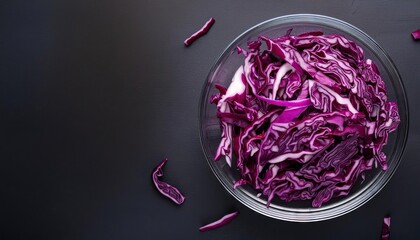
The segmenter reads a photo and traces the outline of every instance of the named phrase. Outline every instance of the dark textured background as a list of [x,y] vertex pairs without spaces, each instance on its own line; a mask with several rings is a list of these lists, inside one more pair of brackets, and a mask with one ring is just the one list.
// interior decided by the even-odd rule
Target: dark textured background
[[[383,215],[392,214],[392,239],[420,239],[419,222],[420,183],[418,149],[420,142],[419,105],[420,43],[413,41],[410,32],[420,27],[420,2],[416,0],[406,1],[379,0],[375,1],[323,1],[301,0],[238,1],[86,0],[7,0],[0,3],[0,239],[122,239],[332,239],[350,239],[373,240],[379,238]],[[243,31],[264,20],[291,13],[318,13],[342,19],[360,28],[374,38],[391,56],[399,70],[407,90],[411,112],[410,136],[402,163],[391,181],[375,198],[354,212],[332,220],[315,223],[291,223],[267,218],[248,209],[232,198],[221,186],[207,165],[200,147],[198,132],[198,100],[203,83],[210,68],[224,48]],[[151,170],[164,156],[170,159],[165,168],[165,180],[179,187],[187,196],[186,202],[179,207],[159,195],[150,181]],[[241,214],[235,221],[221,229],[204,233],[198,231],[199,227],[234,209],[240,210]],[[211,16],[217,20],[210,33],[196,42],[189,48],[183,47],[183,40],[200,27]]]

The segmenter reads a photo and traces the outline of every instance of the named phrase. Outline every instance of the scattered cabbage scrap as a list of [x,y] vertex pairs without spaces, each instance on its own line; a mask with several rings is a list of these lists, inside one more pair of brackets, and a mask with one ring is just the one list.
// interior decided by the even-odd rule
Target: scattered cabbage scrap
[[381,240],[389,240],[390,238],[390,224],[391,218],[390,216],[386,216],[385,218],[384,216],[384,219],[382,227]]
[[417,30],[413,32],[412,33],[412,37],[416,40],[420,39],[420,29]]
[[261,37],[256,41],[248,42],[248,50],[238,47],[237,52],[245,56],[244,64],[237,69],[228,88],[216,84],[219,93],[211,96],[211,103],[217,104],[217,113],[222,131],[220,144],[215,154],[215,161],[223,157],[230,167],[235,159],[236,167],[240,170],[242,178],[234,184],[234,188],[247,183],[267,197],[267,207],[276,195],[283,201],[312,200],[312,207],[319,207],[334,197],[347,195],[358,178],[364,176],[364,172],[378,166],[384,170],[388,168],[386,156],[382,150],[388,139],[388,134],[396,129],[400,121],[397,103],[388,101],[385,85],[381,78],[377,66],[369,59],[365,59],[363,50],[352,41],[335,34],[325,35],[321,32],[309,32],[296,36],[290,35],[290,30],[285,36],[274,38]]
[[159,178],[163,176],[163,172],[162,169],[165,164],[167,161],[167,159],[163,159],[160,164],[156,166],[152,173],[152,180],[154,184],[158,190],[161,194],[167,197],[177,204],[180,205],[184,202],[185,198],[185,197],[176,187],[172,186],[165,182],[160,181]]
[[200,30],[199,30],[184,41],[185,46],[189,46],[190,45],[196,40],[207,33],[215,22],[215,20],[214,18],[210,18]]
[[235,211],[235,212],[228,214],[224,216],[220,219],[214,222],[213,222],[201,227],[201,228],[198,230],[202,232],[215,229],[223,226],[232,221],[239,213],[239,211]]

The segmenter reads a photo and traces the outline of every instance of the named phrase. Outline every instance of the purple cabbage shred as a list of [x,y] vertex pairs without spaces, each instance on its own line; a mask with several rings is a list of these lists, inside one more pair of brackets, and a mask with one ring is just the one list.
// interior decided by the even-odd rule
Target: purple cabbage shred
[[207,33],[215,22],[215,20],[214,18],[210,18],[200,30],[199,30],[184,41],[185,46],[190,46],[193,42]]
[[176,187],[172,186],[169,184],[160,180],[159,178],[163,176],[163,172],[162,169],[165,164],[167,161],[167,159],[163,159],[160,164],[156,166],[152,173],[152,180],[158,191],[163,195],[170,199],[177,204],[180,205],[185,201],[185,197]]
[[230,222],[235,218],[236,218],[239,213],[239,211],[235,211],[235,212],[228,214],[224,216],[218,220],[214,222],[208,224],[199,228],[199,232],[200,230],[202,232],[211,230],[222,227]]
[[390,238],[390,229],[391,217],[389,216],[388,216],[384,217],[382,228],[381,239],[382,240],[389,240]]
[[412,37],[416,40],[420,39],[420,29],[419,29],[415,31],[414,31],[411,33]]

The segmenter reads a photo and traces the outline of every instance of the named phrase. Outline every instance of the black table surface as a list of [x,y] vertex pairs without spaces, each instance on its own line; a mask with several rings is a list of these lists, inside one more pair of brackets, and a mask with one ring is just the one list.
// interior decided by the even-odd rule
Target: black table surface
[[[410,33],[420,27],[420,1],[400,1],[380,0],[374,1],[348,0],[342,1],[282,0],[253,1],[249,0],[235,1],[106,0],[49,0],[29,1],[0,1],[0,194],[0,239],[272,239],[379,239],[383,217],[387,214],[392,215],[391,239],[420,239],[419,223],[420,181],[418,154],[420,139],[419,113],[416,109],[420,101],[420,43],[413,40]],[[274,17],[295,13],[316,13],[338,18],[357,26],[375,39],[388,53],[399,70],[406,88],[411,109],[410,131],[406,151],[399,169],[384,189],[365,205],[347,215],[331,220],[313,223],[293,223],[268,218],[250,210],[227,193],[212,173],[201,150],[198,131],[198,102],[203,84],[210,68],[227,45],[237,36],[251,26]],[[151,169],[165,157],[169,159],[165,169],[165,180],[177,186],[188,196],[183,206],[177,206],[156,192],[151,180]],[[238,218],[223,228],[203,233],[198,231],[198,227],[234,210],[241,212]],[[215,17],[216,23],[208,34],[188,48],[184,47],[183,40],[199,28],[211,17]]]

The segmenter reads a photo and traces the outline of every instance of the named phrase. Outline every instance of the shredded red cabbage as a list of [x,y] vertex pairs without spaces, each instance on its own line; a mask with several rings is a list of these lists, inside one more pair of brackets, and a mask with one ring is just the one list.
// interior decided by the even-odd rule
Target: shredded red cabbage
[[152,173],[152,180],[154,184],[158,190],[161,194],[167,197],[177,204],[180,205],[184,202],[185,198],[185,197],[176,187],[172,186],[165,182],[159,180],[159,178],[163,176],[163,172],[162,169],[165,164],[167,161],[167,159],[163,159],[161,163],[155,167],[155,168]]
[[390,226],[391,218],[390,216],[386,216],[385,218],[384,216],[384,219],[382,227],[381,240],[389,240],[390,238]]
[[239,213],[239,211],[235,211],[235,212],[228,214],[224,216],[220,219],[214,222],[208,224],[199,228],[199,231],[203,232],[206,231],[212,230],[223,226],[232,221]]
[[414,39],[416,40],[420,39],[420,29],[417,30],[413,32],[411,33],[413,34],[411,34]]
[[193,42],[207,33],[215,22],[215,20],[214,18],[210,18],[200,30],[199,30],[184,41],[185,46],[188,46],[192,44]]
[[[222,133],[220,144],[215,155],[215,161],[224,156],[230,167],[235,157],[237,168],[241,171],[242,178],[234,184],[234,188],[247,183],[267,197],[267,207],[275,195],[284,201],[303,200],[312,200],[312,207],[319,207],[334,197],[347,195],[358,178],[363,176],[364,172],[378,165],[385,171],[388,167],[386,157],[382,150],[388,139],[388,134],[396,129],[400,121],[397,104],[388,101],[385,85],[381,78],[377,66],[369,59],[365,59],[363,51],[358,45],[342,36],[334,34],[326,35],[320,32],[311,32],[292,37],[289,31],[285,36],[274,38],[261,37],[258,41],[248,42],[248,50],[237,47],[237,52],[245,56],[245,63],[237,69],[228,88],[216,86],[220,93],[211,96],[211,102],[217,105],[217,115],[220,120]],[[267,47],[262,50],[263,42]]]

